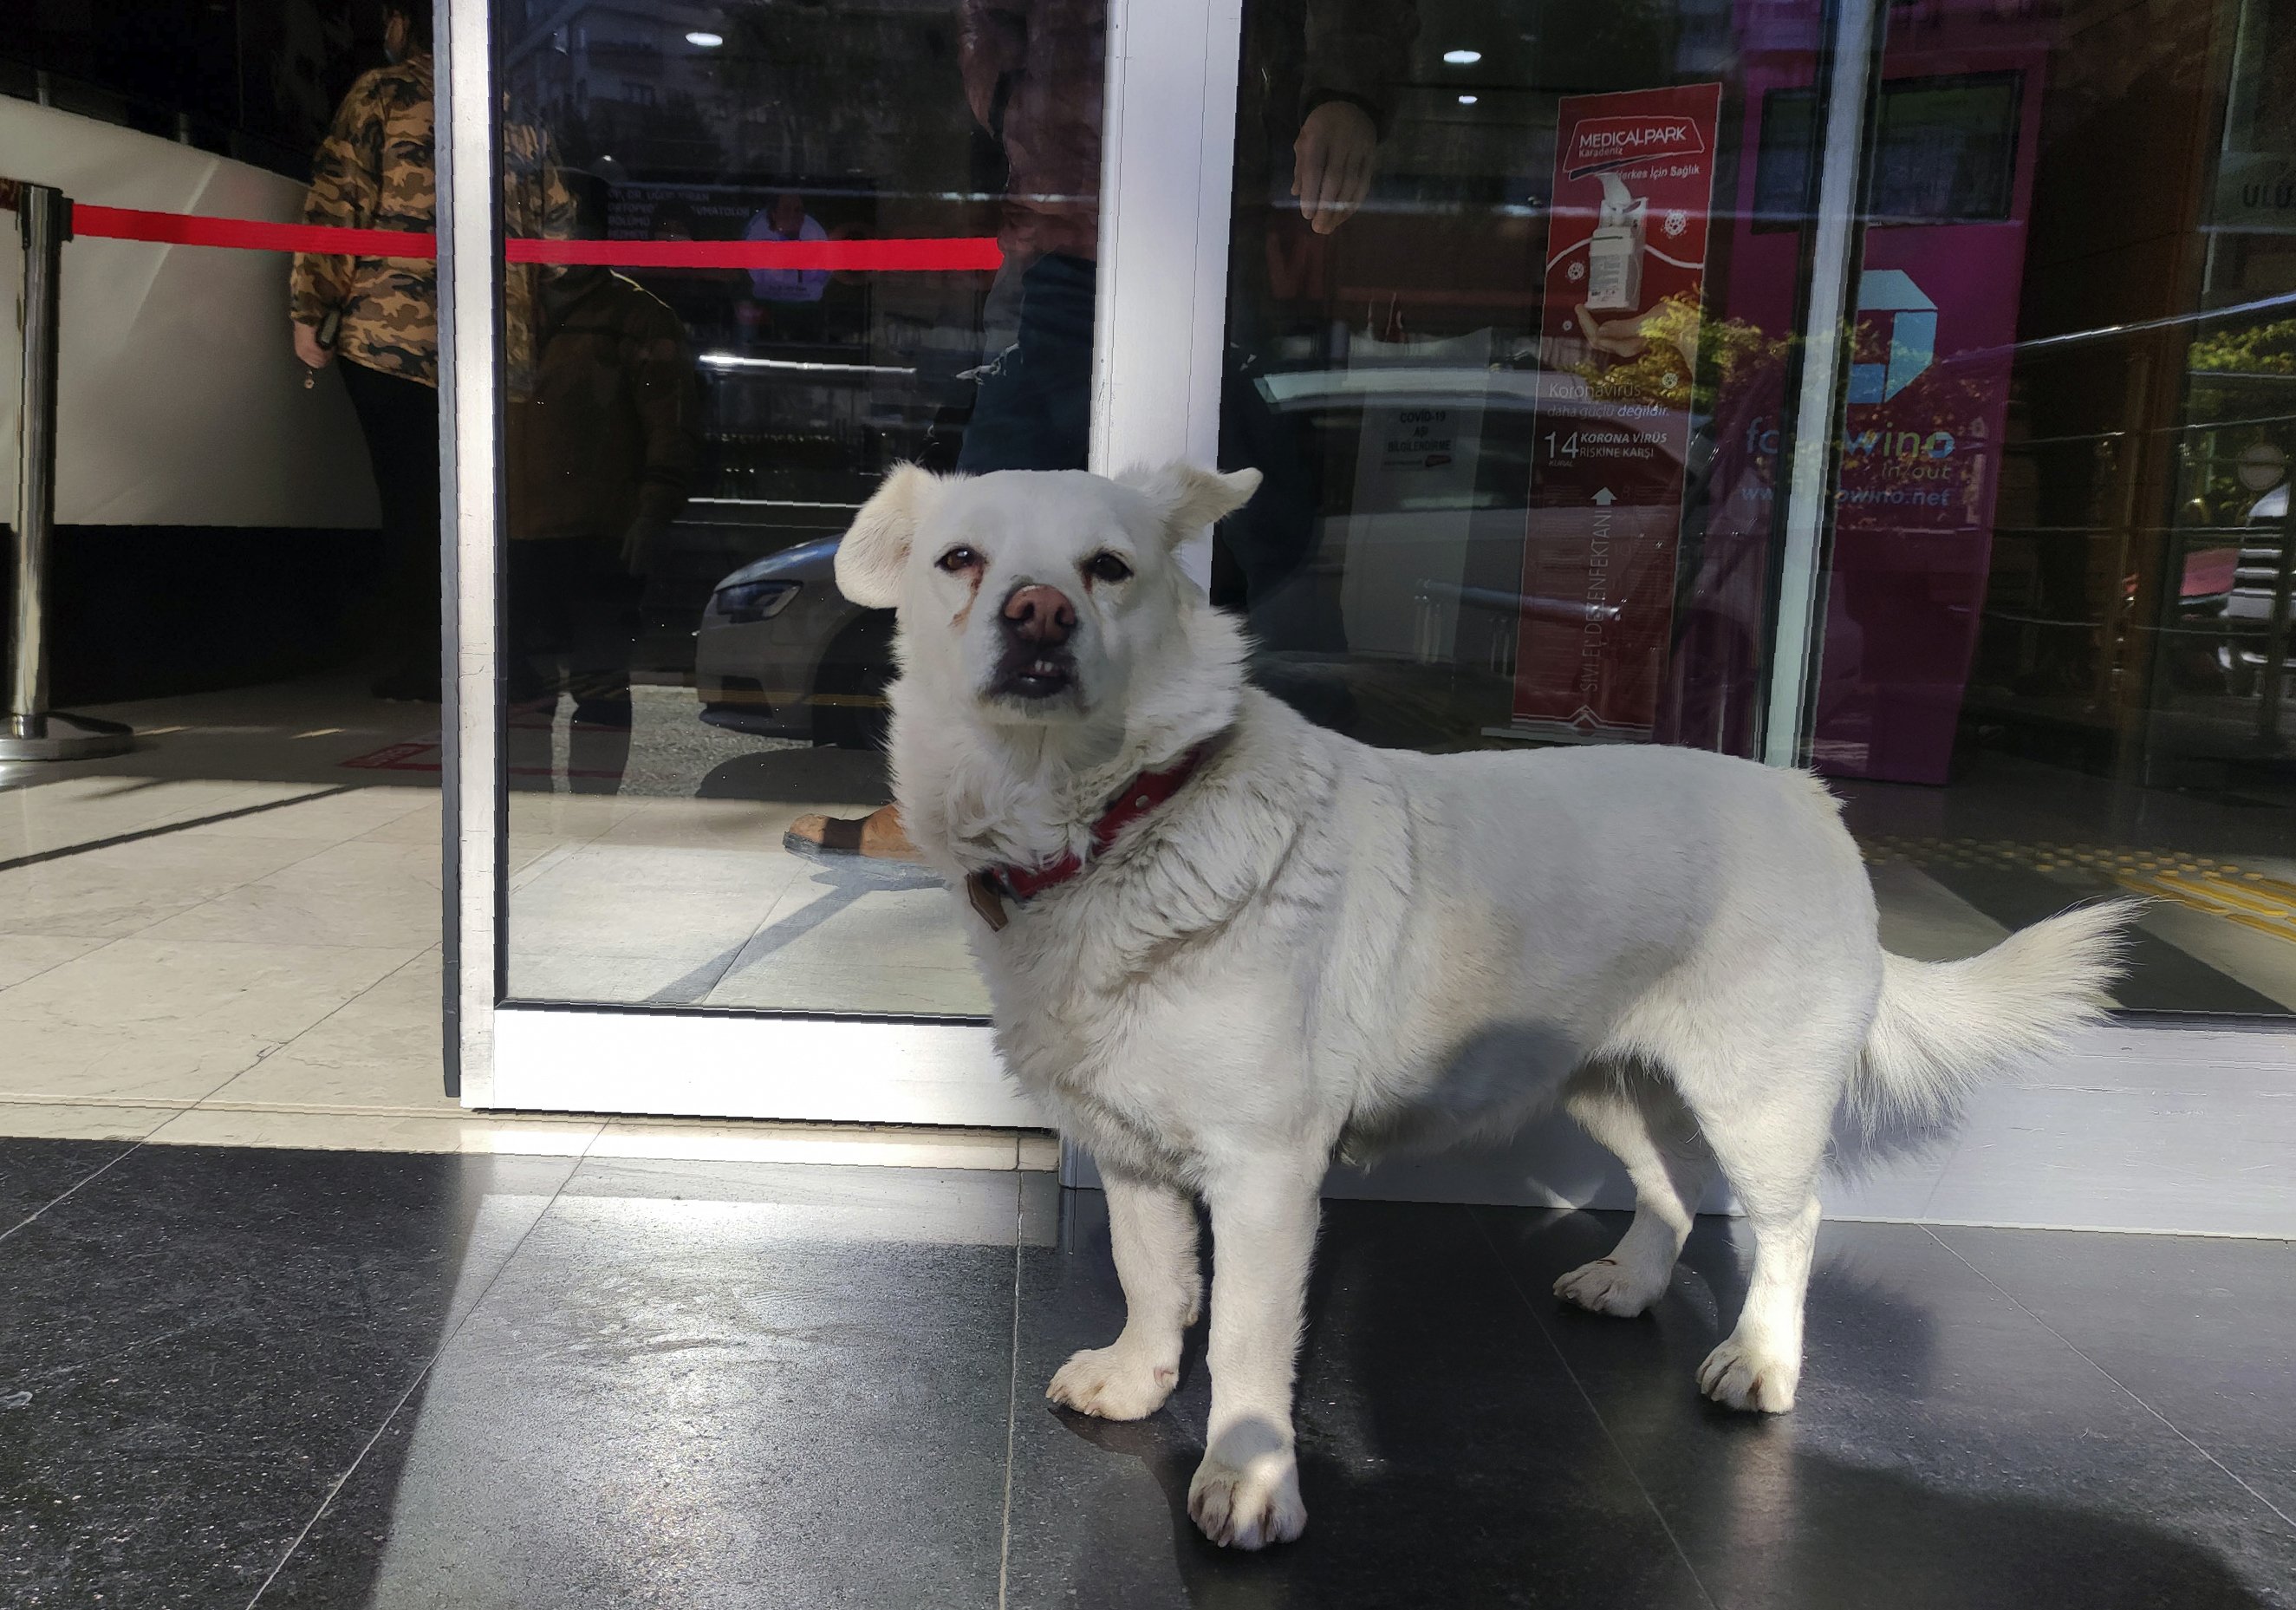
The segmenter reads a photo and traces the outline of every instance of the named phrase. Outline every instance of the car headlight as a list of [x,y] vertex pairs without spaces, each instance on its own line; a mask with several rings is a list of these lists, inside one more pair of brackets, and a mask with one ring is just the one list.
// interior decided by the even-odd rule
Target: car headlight
[[712,610],[734,623],[749,623],[771,619],[786,608],[800,590],[801,583],[793,580],[778,579],[746,582],[722,587],[712,595]]

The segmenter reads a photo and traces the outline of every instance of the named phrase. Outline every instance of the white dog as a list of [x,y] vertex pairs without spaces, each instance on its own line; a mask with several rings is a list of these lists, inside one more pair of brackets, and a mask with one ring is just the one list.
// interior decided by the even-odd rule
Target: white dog
[[1243,680],[1242,637],[1177,564],[1177,546],[1250,497],[1259,478],[1177,466],[1108,480],[1080,472],[1004,472],[962,480],[899,468],[859,513],[836,559],[840,587],[860,605],[898,608],[900,676],[891,691],[894,788],[911,839],[952,883],[993,1000],[997,1047],[1013,1074],[1099,1162],[1128,1318],[1115,1342],[1067,1360],[1048,1395],[1080,1412],[1121,1420],[1149,1416],[1168,1399],[1200,1301],[1193,1197],[1207,1202],[1218,1245],[1209,1352],[1213,1408],[1189,1509],[1210,1539],[1248,1548],[1298,1536],[1305,1523],[1291,1428],[1295,1360],[1323,1179],[1334,1156],[1508,1131],[1557,1098],[1624,1162],[1638,1194],[1633,1223],[1613,1253],[1557,1282],[1561,1297],[1604,1314],[1636,1315],[1662,1294],[1710,1169],[1718,1163],[1751,1226],[1756,1256],[1742,1316],[1697,1373],[1704,1393],[1734,1408],[1782,1412],[1793,1403],[1822,1166],[1839,1106],[1942,1121],[1971,1082],[2095,1015],[2128,907],[2100,904],[2051,918],[1968,962],[1924,965],[1883,953],[1868,878],[1834,801],[1813,777],[1702,752],[1628,746],[1437,757],[1369,748],[1309,724]]

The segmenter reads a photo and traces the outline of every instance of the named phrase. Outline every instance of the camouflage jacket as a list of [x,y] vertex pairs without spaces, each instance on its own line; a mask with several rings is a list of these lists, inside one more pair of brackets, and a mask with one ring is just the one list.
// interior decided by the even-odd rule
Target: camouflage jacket
[[[436,225],[432,59],[424,54],[364,74],[349,90],[314,160],[314,177],[303,209],[306,223],[428,234]],[[438,380],[437,267],[430,259],[298,254],[293,260],[290,316],[316,328],[331,311],[341,314],[335,350],[348,361],[434,387]],[[572,224],[573,201],[555,170],[545,136],[529,125],[510,124],[503,128],[505,233],[512,235],[564,236]],[[534,368],[536,304],[542,268],[511,264],[504,274],[505,385],[512,397],[529,393]]]
[[[429,234],[435,224],[432,62],[427,53],[363,75],[349,90],[315,158],[303,221],[311,224]],[[340,313],[337,355],[371,369],[437,385],[437,266],[430,259],[299,254],[293,259],[290,312],[296,322],[316,327],[332,312]]]

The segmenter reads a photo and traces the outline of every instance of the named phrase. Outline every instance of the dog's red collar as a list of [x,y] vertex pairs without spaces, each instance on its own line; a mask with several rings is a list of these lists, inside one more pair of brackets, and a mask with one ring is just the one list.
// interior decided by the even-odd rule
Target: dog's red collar
[[[993,930],[1002,930],[1009,920],[1003,900],[1026,901],[1080,875],[1088,862],[1068,850],[1056,860],[1040,867],[998,867],[974,873],[966,881],[972,904]],[[1196,745],[1168,768],[1138,774],[1093,825],[1091,850],[1095,856],[1106,850],[1124,830],[1168,801],[1201,766],[1210,745]]]

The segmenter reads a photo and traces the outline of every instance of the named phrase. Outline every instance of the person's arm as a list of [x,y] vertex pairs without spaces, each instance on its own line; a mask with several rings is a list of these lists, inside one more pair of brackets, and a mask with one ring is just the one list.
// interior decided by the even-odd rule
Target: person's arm
[[[313,225],[372,227],[380,194],[384,118],[371,77],[361,78],[347,94],[313,160],[313,179],[303,207],[303,222]],[[355,264],[352,255],[296,253],[291,271],[290,309],[299,357],[312,367],[322,366],[332,357],[332,349],[319,345],[316,333],[330,313],[339,311],[349,300]]]
[[1309,0],[1307,15],[1306,66],[1293,185],[1301,212],[1318,234],[1331,234],[1361,204],[1370,187],[1377,144],[1391,127],[1398,75],[1408,61],[1408,49],[1419,29],[1414,0]]
[[962,78],[969,106],[980,127],[1002,142],[1003,108],[1010,97],[1011,81],[1025,65],[1028,39],[1026,0],[964,0],[960,24],[960,62]]

